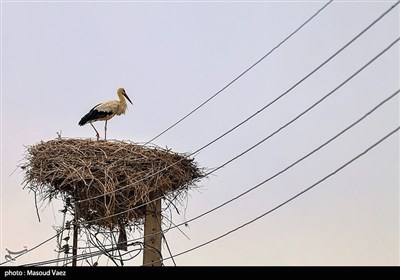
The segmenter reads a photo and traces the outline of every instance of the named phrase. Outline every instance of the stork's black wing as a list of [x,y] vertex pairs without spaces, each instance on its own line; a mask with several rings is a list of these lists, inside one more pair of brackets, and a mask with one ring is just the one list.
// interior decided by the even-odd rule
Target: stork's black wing
[[101,103],[94,107],[79,121],[79,125],[82,126],[89,122],[98,120],[112,114],[112,112],[99,111],[96,109]]

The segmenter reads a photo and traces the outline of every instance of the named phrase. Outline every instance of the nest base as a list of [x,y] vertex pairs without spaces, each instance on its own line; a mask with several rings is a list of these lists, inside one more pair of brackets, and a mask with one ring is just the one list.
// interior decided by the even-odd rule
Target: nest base
[[142,223],[145,213],[145,206],[140,206],[150,201],[150,197],[159,197],[166,196],[173,200],[186,193],[189,187],[193,187],[203,176],[203,172],[192,159],[187,156],[154,146],[150,147],[122,141],[96,141],[89,139],[67,139],[59,138],[31,146],[27,148],[26,162],[22,166],[25,172],[24,184],[43,200],[55,198],[59,195],[70,201],[69,206],[71,211],[78,215],[79,221],[83,221],[90,226],[94,225],[111,229],[137,223]]

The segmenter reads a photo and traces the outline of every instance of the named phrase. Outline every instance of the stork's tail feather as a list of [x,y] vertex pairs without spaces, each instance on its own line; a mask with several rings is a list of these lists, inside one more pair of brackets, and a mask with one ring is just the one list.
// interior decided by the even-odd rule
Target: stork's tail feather
[[81,126],[85,125],[88,121],[88,120],[87,116],[89,115],[85,115],[79,122],[80,127]]
[[82,126],[89,122],[90,121],[91,121],[95,120],[95,116],[96,114],[94,113],[98,111],[94,109],[94,108],[92,109],[83,117],[81,119],[79,122],[79,125]]

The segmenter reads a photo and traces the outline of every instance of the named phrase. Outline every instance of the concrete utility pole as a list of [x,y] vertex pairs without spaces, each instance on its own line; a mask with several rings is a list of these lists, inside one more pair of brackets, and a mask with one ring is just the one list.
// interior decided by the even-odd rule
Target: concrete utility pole
[[[161,198],[153,202],[146,205],[146,211],[144,229],[144,241],[143,264],[145,266],[162,266],[161,243],[162,235],[161,230]],[[157,197],[155,196],[150,196],[150,201]]]

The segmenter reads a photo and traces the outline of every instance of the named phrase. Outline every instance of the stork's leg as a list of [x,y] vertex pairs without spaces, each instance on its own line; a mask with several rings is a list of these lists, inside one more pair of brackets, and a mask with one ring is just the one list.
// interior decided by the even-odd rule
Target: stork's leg
[[95,127],[94,127],[92,123],[90,123],[93,128],[94,129],[96,133],[97,141],[99,140],[99,134]]
[[105,139],[106,141],[107,127],[107,119],[105,122]]

